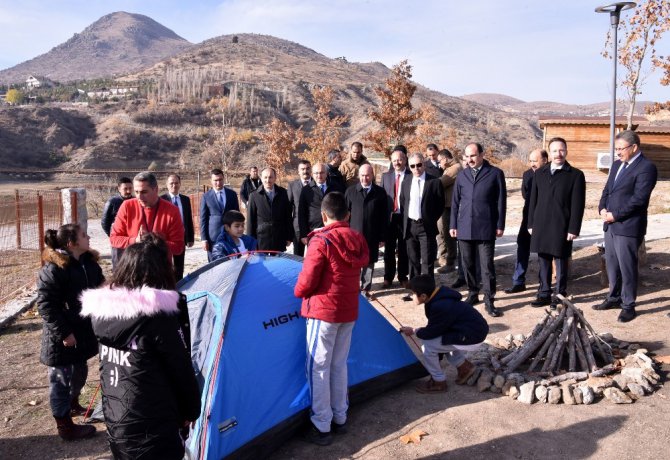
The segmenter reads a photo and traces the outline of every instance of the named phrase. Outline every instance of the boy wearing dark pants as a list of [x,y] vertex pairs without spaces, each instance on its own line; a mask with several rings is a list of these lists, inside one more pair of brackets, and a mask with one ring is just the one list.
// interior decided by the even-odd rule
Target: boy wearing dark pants
[[456,384],[465,384],[475,371],[475,366],[465,359],[464,351],[476,350],[486,338],[489,329],[486,321],[479,312],[469,304],[462,301],[459,293],[446,287],[436,287],[433,276],[419,275],[410,280],[409,284],[416,305],[423,304],[428,322],[426,326],[421,328],[402,327],[399,331],[408,336],[416,335],[422,341],[423,363],[431,377],[426,381],[422,381],[415,387],[419,393],[438,393],[447,391],[446,376],[440,365],[439,354],[445,354],[449,363],[458,369]]
[[368,247],[363,235],[349,228],[348,220],[349,216],[347,205],[343,193],[331,192],[324,197],[321,206],[321,214],[324,224],[323,228],[312,231],[308,236],[309,241],[301,272],[294,290],[295,296],[303,299],[301,313],[307,320],[307,378],[312,398],[311,417],[312,426],[307,436],[309,441],[319,445],[329,445],[332,441],[331,431],[344,433],[348,406],[347,389],[347,360],[354,323],[358,316],[359,288],[359,277],[361,268],[367,266],[369,257]]

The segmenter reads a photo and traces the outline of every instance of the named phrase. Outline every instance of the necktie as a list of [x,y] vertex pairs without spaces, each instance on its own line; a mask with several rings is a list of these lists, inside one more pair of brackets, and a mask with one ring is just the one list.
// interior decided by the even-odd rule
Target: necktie
[[267,193],[268,201],[269,199],[270,203],[272,203],[274,196],[274,195],[273,191],[268,191]]
[[615,183],[621,175],[625,170],[629,164],[626,162],[625,161],[619,169],[615,178]]
[[472,168],[471,170],[473,178],[474,179],[476,179],[477,173],[478,175],[479,168]]
[[218,197],[220,205],[223,211],[224,208],[225,210],[225,199],[223,190],[218,192]]
[[322,184],[321,186],[321,190],[324,195],[325,195],[326,191],[326,184]]
[[173,204],[178,207],[178,201],[177,196],[174,196],[172,202],[173,200]]
[[400,180],[400,174],[396,174],[395,181],[394,194],[394,198],[393,211],[396,212],[398,211],[398,196]]
[[364,198],[367,197],[369,190],[368,188],[363,188],[363,194]]

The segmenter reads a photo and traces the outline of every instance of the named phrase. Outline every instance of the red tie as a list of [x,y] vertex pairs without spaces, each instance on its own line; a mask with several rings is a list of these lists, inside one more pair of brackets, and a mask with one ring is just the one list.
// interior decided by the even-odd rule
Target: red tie
[[397,212],[398,210],[398,204],[397,206],[398,200],[398,193],[400,181],[400,174],[396,174],[395,184],[394,191],[394,199],[393,212]]

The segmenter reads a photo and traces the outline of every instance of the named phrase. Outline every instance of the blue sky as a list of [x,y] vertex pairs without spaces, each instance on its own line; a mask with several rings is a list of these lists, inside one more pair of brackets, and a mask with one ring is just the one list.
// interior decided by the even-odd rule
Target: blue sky
[[[414,80],[428,87],[455,96],[478,92],[501,93],[527,101],[549,100],[558,102],[583,104],[611,100],[612,63],[600,56],[609,26],[609,15],[595,13],[594,8],[604,2],[587,0],[510,0],[506,2],[491,0],[429,0],[417,1],[387,0],[226,0],[187,1],[167,0],[41,0],[0,0],[0,69],[9,67],[48,51],[106,14],[117,11],[146,14],[193,43],[224,34],[248,32],[268,34],[298,42],[330,57],[345,56],[348,60],[361,62],[378,61],[390,66],[407,57],[414,69]],[[642,100],[670,100],[670,88],[659,86],[657,73],[651,75],[643,87]],[[661,54],[670,55],[670,33],[660,44]]]

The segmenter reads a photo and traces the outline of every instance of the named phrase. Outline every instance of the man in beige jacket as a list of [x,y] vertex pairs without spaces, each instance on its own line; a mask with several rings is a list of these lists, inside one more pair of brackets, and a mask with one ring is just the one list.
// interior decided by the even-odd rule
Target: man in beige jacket
[[359,169],[362,164],[369,164],[367,159],[363,154],[363,145],[359,142],[352,142],[349,154],[345,160],[340,164],[339,169],[344,179],[346,188],[359,182]]
[[442,149],[438,154],[440,168],[445,171],[440,178],[444,191],[445,201],[445,208],[438,224],[439,233],[438,238],[438,254],[440,263],[442,266],[438,269],[438,273],[448,273],[454,270],[457,256],[457,241],[449,235],[449,229],[453,188],[456,177],[463,168],[458,160],[454,158],[452,153],[446,149]]

